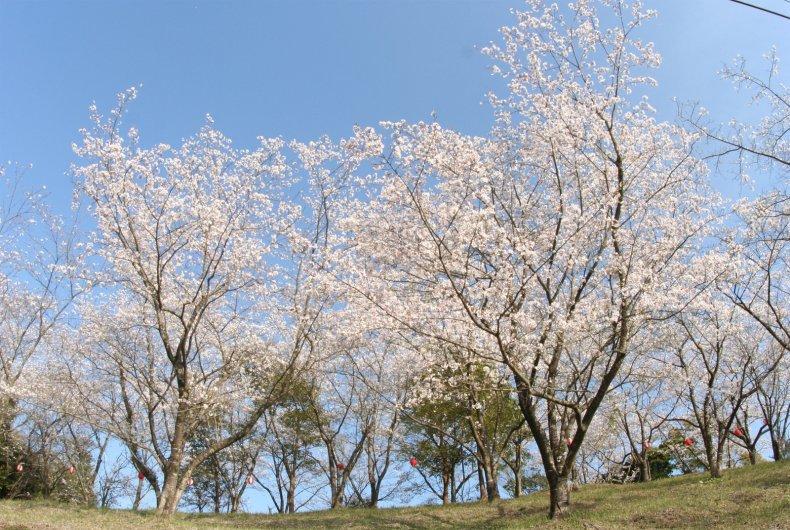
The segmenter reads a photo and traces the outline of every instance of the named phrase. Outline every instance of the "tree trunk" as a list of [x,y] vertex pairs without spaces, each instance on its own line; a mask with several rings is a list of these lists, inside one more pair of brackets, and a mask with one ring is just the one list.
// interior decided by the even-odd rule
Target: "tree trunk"
[[486,482],[482,465],[478,460],[477,465],[478,482],[480,499],[481,501],[487,498]]
[[568,477],[558,475],[552,472],[548,478],[550,493],[550,499],[549,518],[554,519],[566,513],[567,513],[570,502],[570,490],[568,482]]
[[520,473],[519,473],[515,475],[514,484],[514,498],[519,498],[522,494],[523,491],[522,478]]
[[178,505],[185,489],[187,477],[179,477],[177,468],[166,474],[163,488],[157,504],[156,515],[171,515],[177,511]]
[[184,491],[184,487],[177,484],[175,480],[169,488],[167,481],[162,491],[159,504],[156,510],[156,515],[172,515],[177,511],[178,505],[182,496]]
[[708,467],[709,473],[712,478],[721,478],[721,468],[724,446],[723,440],[724,441],[726,433],[719,432],[718,444],[714,445],[712,436],[710,432],[703,428],[702,437],[704,445],[705,456]]
[[450,503],[456,503],[457,499],[456,478],[456,464],[453,462],[450,474]]
[[492,462],[488,462],[485,468],[486,484],[486,490],[487,500],[490,502],[500,498],[498,486],[498,480],[496,465]]
[[442,504],[446,505],[450,503],[450,497],[451,479],[450,474],[446,469],[442,474]]
[[342,493],[343,492],[338,490],[333,494],[331,502],[331,508],[334,509],[341,507],[343,501],[343,497]]
[[219,514],[221,510],[221,499],[222,495],[221,495],[219,479],[215,473],[214,480],[214,489],[213,493],[214,513]]
[[366,438],[365,449],[368,481],[370,489],[370,499],[368,505],[372,508],[377,508],[379,497],[379,482],[376,468],[375,449],[375,440],[373,436]]
[[522,481],[522,449],[521,440],[518,440],[515,451],[515,461],[513,469],[514,475],[514,498],[521,497],[523,488]]
[[[331,495],[330,504],[330,508],[335,509],[341,507],[343,500],[343,490],[344,484],[342,478],[342,471],[339,477],[335,471],[330,471],[330,489]],[[336,467],[334,459],[330,460],[330,465]]]
[[709,468],[710,474],[712,478],[721,478],[722,474],[721,470],[722,456],[720,451],[717,451],[715,455],[713,454],[709,455],[708,462],[709,460]]
[[135,495],[132,507],[132,511],[138,511],[142,496],[143,481],[139,480],[136,488]]
[[778,437],[774,435],[773,428],[769,432],[771,440],[771,444],[773,456],[774,461],[781,461],[782,457],[781,450],[779,442]]
[[639,482],[650,482],[652,479],[650,465],[647,455],[640,458],[640,473]]
[[167,462],[164,475],[164,483],[156,510],[156,515],[172,515],[176,511],[185,487],[187,477],[180,476],[187,436],[186,431],[186,421],[189,416],[189,412],[186,408],[186,400],[189,395],[188,391],[184,390],[183,385],[179,380],[179,409],[176,414],[170,456]]
[[296,480],[295,471],[288,470],[288,477],[289,481],[287,493],[287,504],[286,513],[295,513],[296,509],[295,506],[295,502]]
[[230,509],[230,513],[236,513],[239,511],[242,497],[242,493],[238,493],[230,496],[230,502],[231,500]]

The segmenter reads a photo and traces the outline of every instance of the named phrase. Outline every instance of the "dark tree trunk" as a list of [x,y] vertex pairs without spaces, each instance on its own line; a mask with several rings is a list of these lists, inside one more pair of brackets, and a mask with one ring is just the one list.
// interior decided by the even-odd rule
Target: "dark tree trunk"
[[550,494],[550,499],[549,518],[553,519],[567,513],[570,502],[570,490],[567,477],[561,476],[552,472],[548,478]]
[[774,461],[782,461],[782,456],[780,444],[777,435],[776,437],[772,428],[769,433],[771,440],[771,444],[773,456]]
[[478,482],[479,490],[479,497],[481,501],[487,499],[486,481],[485,479],[484,472],[482,464],[478,460],[477,465]]
[[139,507],[142,497],[143,480],[139,480],[136,488],[135,495],[132,507],[132,510],[135,511],[139,510]]
[[644,483],[645,482],[650,482],[652,479],[650,465],[649,461],[646,454],[640,458],[639,471],[639,481]]

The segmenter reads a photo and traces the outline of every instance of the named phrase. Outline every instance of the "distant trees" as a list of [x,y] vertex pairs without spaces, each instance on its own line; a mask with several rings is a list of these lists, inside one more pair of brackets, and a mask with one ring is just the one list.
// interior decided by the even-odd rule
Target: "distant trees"
[[759,409],[763,417],[763,422],[768,431],[773,459],[777,461],[788,458],[790,454],[790,380],[786,375],[790,369],[788,359],[785,358],[775,371],[766,377],[760,384],[756,394],[756,398]]
[[[305,503],[311,501],[319,488],[311,484],[313,477],[319,473],[318,461],[314,453],[321,439],[313,426],[313,412],[309,394],[312,390],[309,384],[298,378],[291,386],[284,399],[269,411],[266,418],[266,435],[262,449],[263,464],[259,464],[259,470],[254,479],[268,494],[278,513],[293,513]],[[314,488],[313,492],[303,496],[303,488]],[[273,480],[265,480],[269,476]]]
[[[47,380],[52,349],[57,348],[58,338],[68,319],[73,302],[86,288],[76,273],[81,261],[81,249],[75,239],[74,227],[51,214],[45,205],[46,191],[27,191],[22,168],[9,164],[0,166],[0,496],[13,498],[38,495],[82,502],[93,502],[91,455],[91,447],[82,428],[72,421],[53,412],[52,388]],[[73,467],[80,474],[67,473]]]
[[758,390],[762,382],[774,372],[784,355],[784,351],[779,348],[758,329],[746,322],[738,307],[722,303],[722,298],[713,292],[698,297],[678,318],[678,335],[682,338],[676,349],[677,363],[686,387],[682,390],[683,400],[689,411],[688,417],[681,419],[698,432],[703,445],[708,469],[713,477],[720,477],[725,448],[731,436],[740,443],[748,443],[750,424],[740,424],[747,403]]
[[403,457],[415,458],[415,465],[412,473],[418,476],[416,488],[426,487],[444,504],[457,502],[462,488],[476,476],[477,466],[469,449],[470,437],[465,419],[466,410],[462,405],[451,399],[436,399],[429,401],[423,401],[409,409],[405,415],[402,448]]

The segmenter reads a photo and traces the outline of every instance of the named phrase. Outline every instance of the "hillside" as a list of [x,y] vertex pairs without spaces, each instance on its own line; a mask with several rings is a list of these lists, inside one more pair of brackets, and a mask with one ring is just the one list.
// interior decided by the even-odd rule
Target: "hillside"
[[172,528],[335,528],[353,529],[374,528],[589,528],[790,528],[790,462],[770,463],[728,471],[721,480],[713,480],[704,475],[691,475],[643,484],[621,486],[607,485],[587,486],[575,494],[572,514],[561,521],[546,524],[546,494],[536,494],[520,499],[489,504],[473,503],[448,507],[438,506],[374,510],[366,509],[350,509],[314,512],[287,516],[252,515],[202,515],[180,514],[169,520],[157,518],[151,514],[116,510],[105,511],[30,501],[0,501],[0,530],[14,530],[51,528],[94,529],[144,528],[149,530]]

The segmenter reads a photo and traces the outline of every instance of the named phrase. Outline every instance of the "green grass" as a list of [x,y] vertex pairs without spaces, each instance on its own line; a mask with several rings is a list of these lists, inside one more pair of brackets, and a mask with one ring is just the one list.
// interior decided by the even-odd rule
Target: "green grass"
[[705,475],[691,475],[655,481],[647,484],[586,486],[572,496],[572,512],[561,520],[549,522],[546,517],[547,494],[539,493],[519,499],[489,503],[472,503],[446,507],[438,506],[386,509],[346,509],[290,515],[205,515],[179,514],[169,519],[159,518],[148,512],[138,513],[120,510],[100,510],[36,501],[0,501],[0,529],[7,530],[67,528],[72,529],[100,529],[143,528],[147,530],[195,528],[342,528],[346,530],[370,528],[530,528],[537,527],[563,529],[568,528],[598,529],[611,528],[790,528],[790,462],[768,463],[726,471],[723,478],[715,480]]

